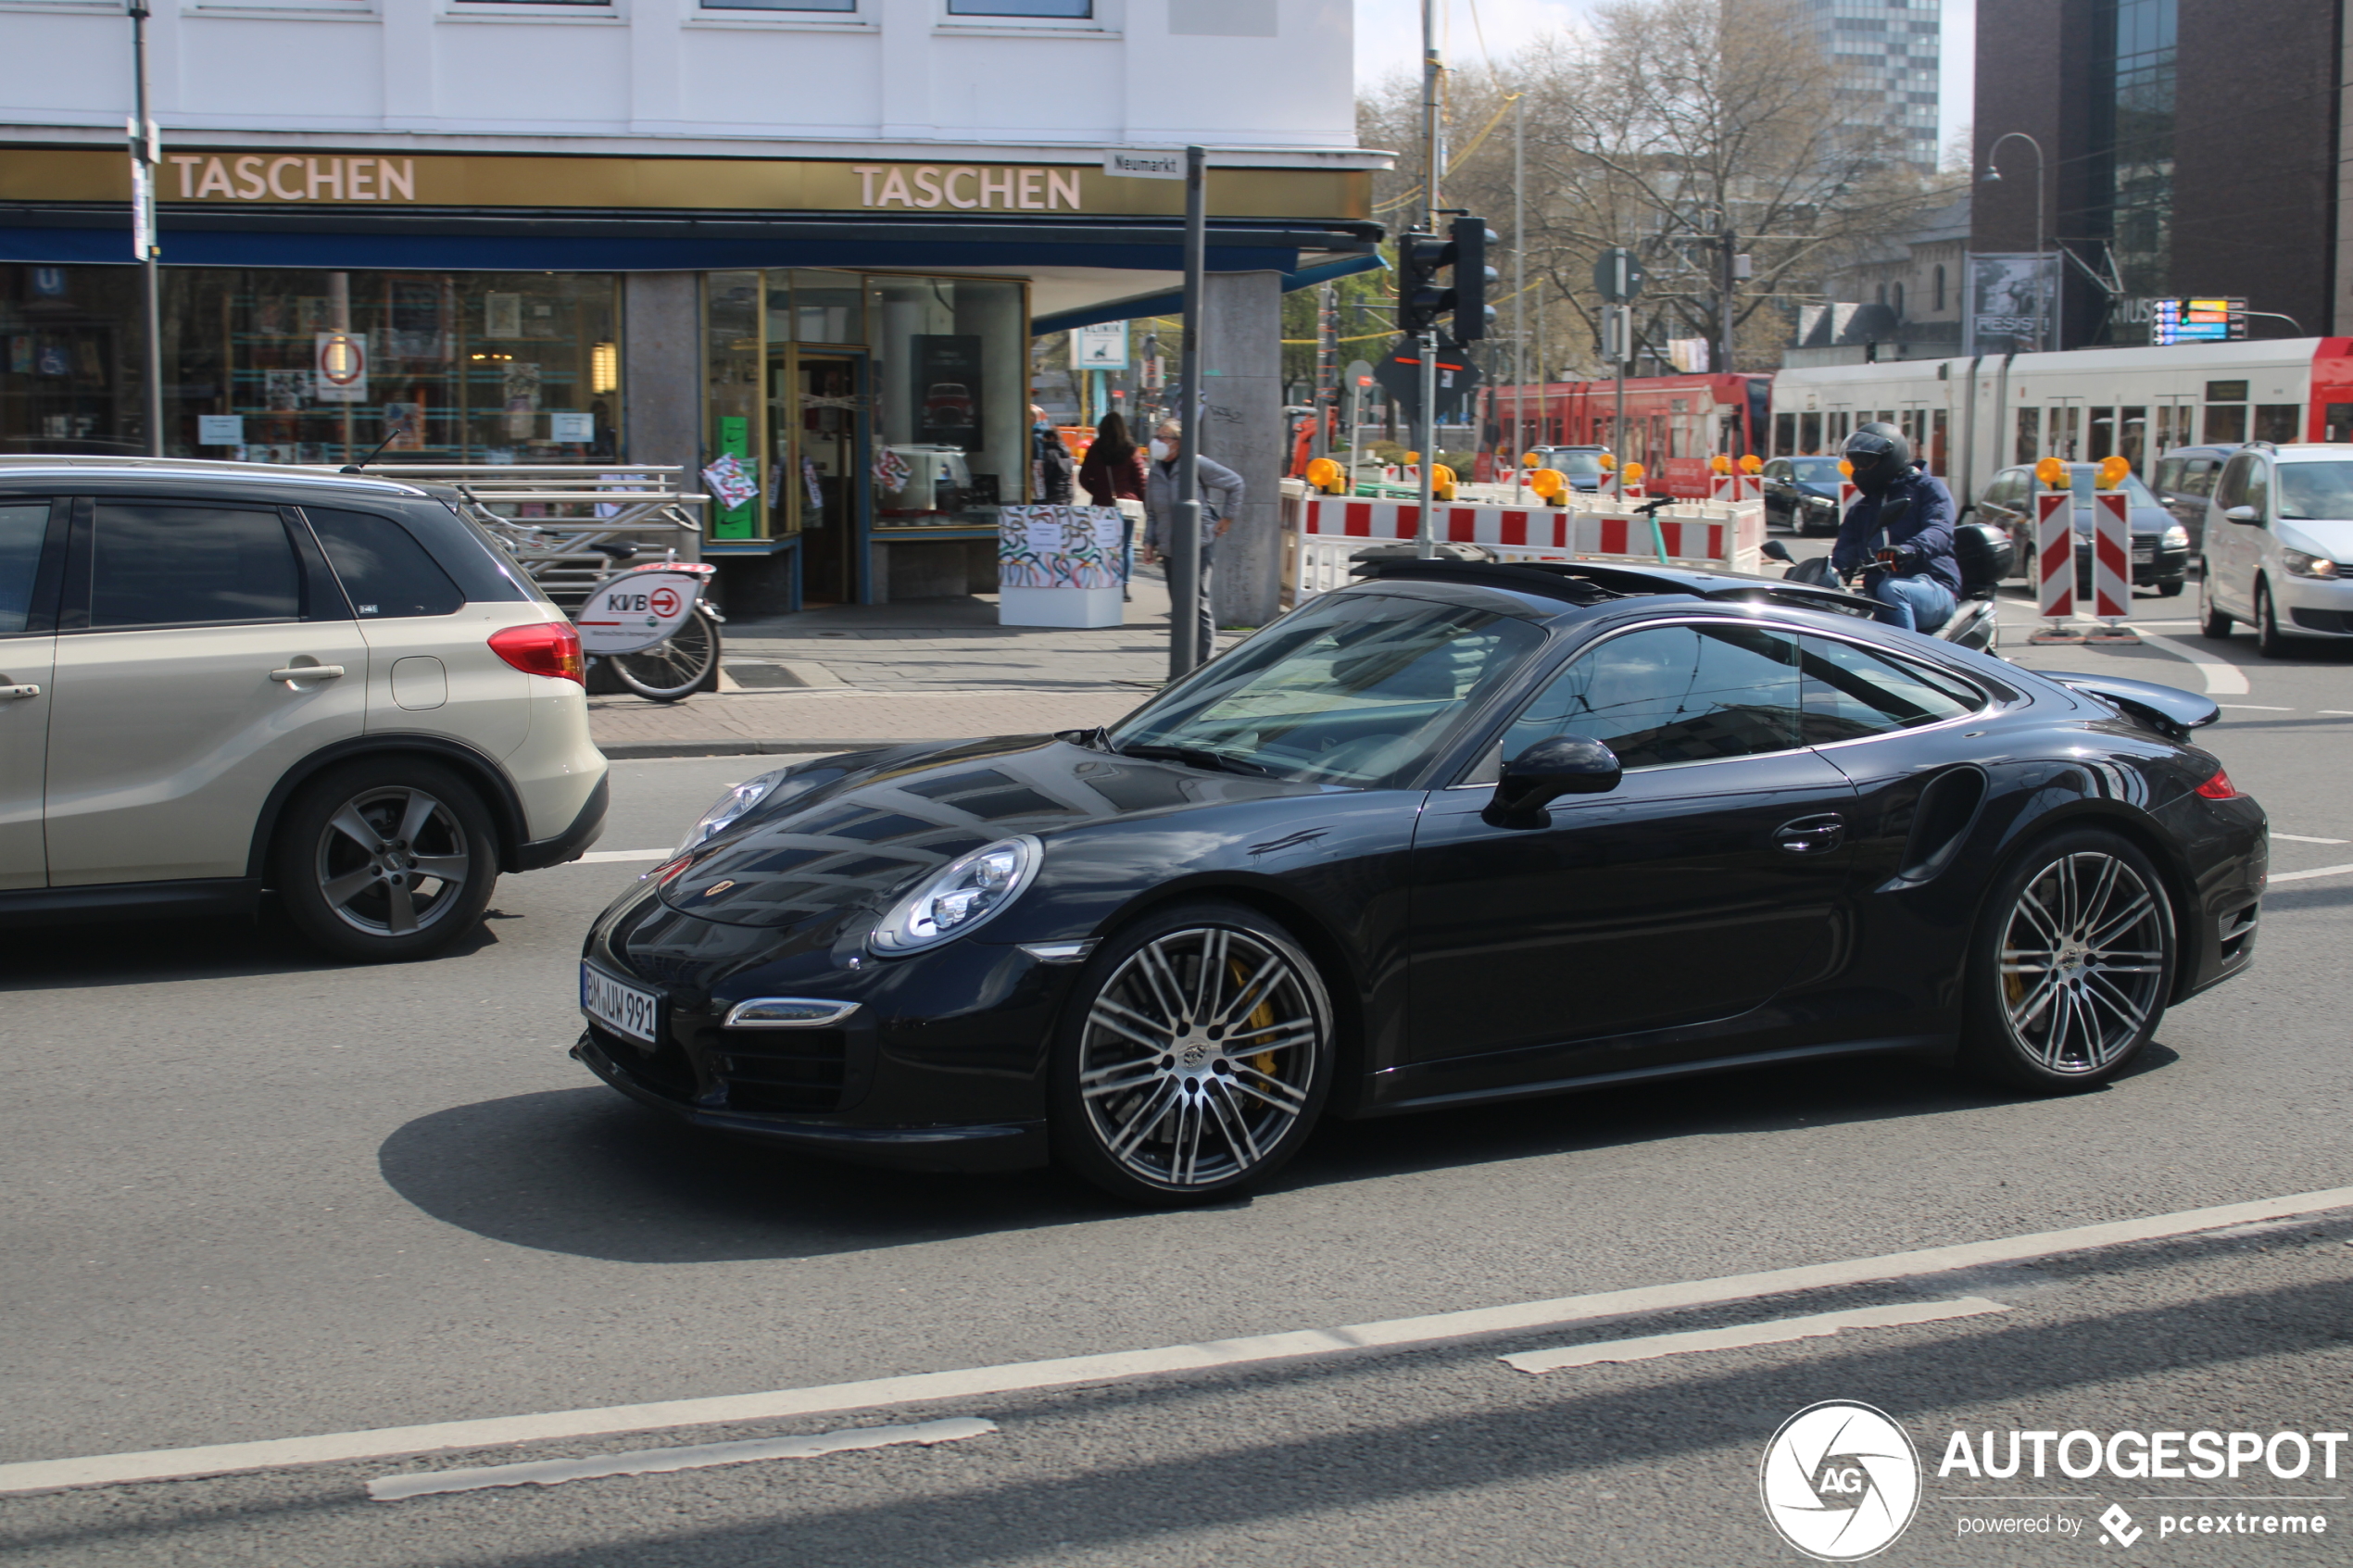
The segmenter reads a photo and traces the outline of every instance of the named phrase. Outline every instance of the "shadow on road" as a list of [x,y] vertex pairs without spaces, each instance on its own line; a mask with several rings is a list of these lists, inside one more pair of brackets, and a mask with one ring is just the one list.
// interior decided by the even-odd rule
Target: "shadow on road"
[[[823,1256],[1001,1232],[1134,1218],[1136,1212],[1053,1171],[970,1176],[865,1169],[694,1132],[592,1085],[453,1107],[407,1123],[379,1148],[379,1166],[387,1185],[420,1210],[446,1223],[510,1245],[619,1262],[685,1263]],[[1975,1110],[2009,1102],[2003,1094],[1915,1060],[1864,1060],[1744,1071],[1728,1075],[1378,1121],[1327,1123],[1269,1190],[1277,1194],[1414,1173],[1699,1135],[1730,1135]],[[2152,1045],[2132,1070],[2135,1076],[2177,1060],[2174,1052]]]
[[[352,964],[312,948],[267,906],[258,916],[172,921],[115,922],[54,926],[12,933],[0,964],[0,981],[15,990],[34,990],[146,985],[211,978],[373,969],[379,966]],[[446,962],[497,948],[497,925],[511,917],[493,907],[484,923],[433,961]]]

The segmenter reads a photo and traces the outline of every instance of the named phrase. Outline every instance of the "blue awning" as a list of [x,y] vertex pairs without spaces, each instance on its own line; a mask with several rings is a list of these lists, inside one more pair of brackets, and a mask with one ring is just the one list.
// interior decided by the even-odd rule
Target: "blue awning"
[[[1091,325],[1178,313],[1182,308],[1182,292],[1164,292],[1033,319],[1032,335],[1041,335]],[[1387,264],[1378,254],[1349,257],[1302,269],[1284,269],[1283,292],[1290,292],[1342,277],[1385,268]],[[1263,252],[1257,267],[1246,269],[1221,268],[1211,262],[1208,270],[1266,270]]]

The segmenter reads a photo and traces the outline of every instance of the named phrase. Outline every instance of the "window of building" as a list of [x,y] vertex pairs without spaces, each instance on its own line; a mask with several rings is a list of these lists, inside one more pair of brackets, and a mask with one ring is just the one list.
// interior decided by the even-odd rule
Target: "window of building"
[[2153,296],[2167,292],[2170,266],[2175,129],[2177,0],[2097,0],[2093,15],[2094,69],[2087,175],[2094,206],[2088,216],[2095,225],[2104,225],[2126,295]]
[[1947,279],[1946,268],[1941,263],[1933,268],[1933,309],[1940,313],[1946,308]]
[[1092,0],[948,0],[948,13],[950,17],[1040,18],[1087,19],[1094,16]]
[[1893,284],[1890,295],[1890,303],[1898,319],[1904,317],[1906,303],[1906,293],[1905,286],[1900,281]]
[[855,13],[858,0],[699,0],[700,8],[707,10],[753,10],[781,12],[808,12]]

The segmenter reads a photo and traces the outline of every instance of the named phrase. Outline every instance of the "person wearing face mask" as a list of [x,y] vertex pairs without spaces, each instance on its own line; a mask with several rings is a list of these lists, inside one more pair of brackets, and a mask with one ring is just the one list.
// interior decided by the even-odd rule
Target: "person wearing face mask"
[[1831,565],[1843,579],[1862,573],[1862,591],[1879,603],[1878,620],[1908,630],[1932,633],[1952,616],[1962,583],[1954,547],[1954,513],[1951,499],[1941,483],[1914,466],[1909,440],[1893,424],[1875,421],[1857,428],[1843,449],[1862,496],[1848,509],[1832,549]]
[[1032,404],[1032,441],[1033,493],[1041,503],[1051,505],[1071,505],[1075,497],[1074,467],[1068,451],[1042,407]]
[[[1240,475],[1206,456],[1195,455],[1196,487],[1201,508],[1201,539],[1199,556],[1199,613],[1202,628],[1201,647],[1205,655],[1214,650],[1214,624],[1210,607],[1209,584],[1215,540],[1227,532],[1244,499],[1245,484]],[[1158,425],[1151,448],[1145,495],[1147,521],[1144,554],[1148,564],[1163,556],[1175,525],[1178,497],[1178,462],[1183,458],[1181,424],[1172,419]],[[1180,612],[1172,603],[1172,616]]]

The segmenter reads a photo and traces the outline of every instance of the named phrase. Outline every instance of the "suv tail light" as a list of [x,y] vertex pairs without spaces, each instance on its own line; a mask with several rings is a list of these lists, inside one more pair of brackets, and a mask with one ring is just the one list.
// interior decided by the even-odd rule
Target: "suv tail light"
[[2240,797],[2241,793],[2229,778],[2226,771],[2218,769],[2217,772],[2208,781],[2197,788],[2196,793],[2207,798],[2221,800]]
[[510,665],[526,673],[566,679],[585,684],[585,668],[582,646],[576,629],[569,621],[551,621],[504,628],[489,636],[488,646]]

